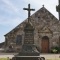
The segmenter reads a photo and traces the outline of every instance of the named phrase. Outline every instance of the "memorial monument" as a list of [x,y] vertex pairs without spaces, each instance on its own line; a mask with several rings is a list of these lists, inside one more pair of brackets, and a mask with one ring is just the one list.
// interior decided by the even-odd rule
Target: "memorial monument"
[[23,44],[21,52],[20,52],[16,55],[15,55],[14,59],[17,60],[39,60],[40,58],[40,53],[37,49],[37,48],[34,43],[34,26],[33,28],[32,23],[31,25],[29,19],[30,21],[30,11],[34,11],[36,9],[30,9],[30,4],[28,4],[28,8],[23,8],[23,9],[28,11],[28,21],[25,26],[24,29],[24,44]]
[[56,9],[59,14],[59,19],[60,21],[60,0],[59,1],[59,5],[55,7],[57,8]]

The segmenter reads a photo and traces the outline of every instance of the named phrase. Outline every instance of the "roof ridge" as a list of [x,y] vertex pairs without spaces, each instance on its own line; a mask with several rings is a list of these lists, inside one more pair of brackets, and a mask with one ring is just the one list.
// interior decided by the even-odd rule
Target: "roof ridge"
[[[54,21],[58,21],[58,20],[47,8],[43,6],[44,7],[42,7],[35,12],[35,13],[30,16],[31,17],[32,17],[39,12],[42,11],[42,12],[45,11],[49,12],[49,13],[57,19]],[[11,31],[4,35],[5,36],[14,30],[22,24],[28,20],[26,18],[24,21],[19,24],[13,29]]]

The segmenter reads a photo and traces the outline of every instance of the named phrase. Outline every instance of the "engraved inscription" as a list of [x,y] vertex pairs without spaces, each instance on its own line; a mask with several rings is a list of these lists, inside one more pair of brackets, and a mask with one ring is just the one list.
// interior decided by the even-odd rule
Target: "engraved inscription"
[[34,38],[33,31],[27,31],[26,33],[25,31],[25,35],[24,42],[26,44],[33,44],[34,42]]

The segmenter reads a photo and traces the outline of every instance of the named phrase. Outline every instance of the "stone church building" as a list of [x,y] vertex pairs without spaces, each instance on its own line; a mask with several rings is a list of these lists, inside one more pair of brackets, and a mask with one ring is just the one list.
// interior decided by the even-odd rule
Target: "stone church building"
[[[32,15],[30,17],[30,23],[34,28],[34,43],[39,50],[40,52],[45,53],[49,53],[50,52],[52,47],[55,46],[60,47],[60,21],[52,14],[44,7],[43,7],[37,11]],[[5,48],[8,49],[6,48],[11,48],[12,47],[15,51],[19,52],[21,49],[24,43],[24,28],[26,24],[28,21],[28,19],[27,19],[24,21],[12,30],[5,35],[4,34],[5,38]]]

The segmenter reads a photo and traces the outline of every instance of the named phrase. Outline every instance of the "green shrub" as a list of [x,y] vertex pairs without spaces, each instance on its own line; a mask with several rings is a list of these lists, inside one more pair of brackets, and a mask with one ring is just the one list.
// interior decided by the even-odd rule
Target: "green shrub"
[[60,52],[60,48],[58,47],[52,47],[51,50],[52,53],[59,53]]

